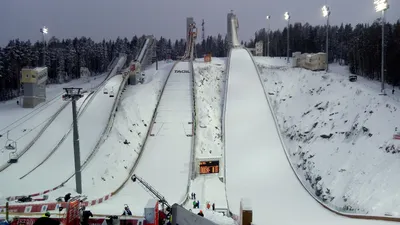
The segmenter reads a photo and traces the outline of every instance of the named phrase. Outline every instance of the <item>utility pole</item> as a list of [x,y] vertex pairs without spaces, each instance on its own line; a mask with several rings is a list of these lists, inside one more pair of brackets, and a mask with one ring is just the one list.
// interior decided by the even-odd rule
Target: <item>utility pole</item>
[[45,67],[45,53],[46,49],[45,34],[49,33],[48,32],[48,28],[44,27],[40,29],[41,34],[42,32],[43,47],[43,67]]
[[63,99],[67,101],[68,100],[72,102],[73,125],[73,137],[74,155],[75,167],[76,189],[77,193],[82,194],[81,168],[80,153],[79,135],[78,130],[78,125],[77,112],[76,101],[82,97],[84,96],[81,93],[82,88],[64,88],[65,92],[67,93],[63,95]]
[[384,30],[385,22],[385,12],[389,7],[388,1],[386,0],[374,0],[375,8],[376,12],[382,12],[381,18],[382,26],[382,35],[381,40],[382,38],[381,55],[381,93],[382,95],[386,95],[385,91],[384,68],[384,48],[385,50],[384,41],[384,36],[385,28]]
[[270,42],[269,38],[270,28],[270,23],[269,21],[271,17],[269,16],[266,17],[267,23],[267,55],[269,58],[270,54]]
[[322,10],[323,16],[327,18],[326,36],[326,72],[330,71],[329,70],[329,56],[328,52],[329,40],[329,17],[331,13],[331,12],[328,6],[326,5],[325,4],[322,8]]
[[285,12],[284,16],[288,23],[287,28],[287,61],[288,65],[290,63],[289,58],[289,54],[290,52],[289,47],[290,49],[289,40],[290,40],[289,37],[290,20],[290,16],[288,12]]

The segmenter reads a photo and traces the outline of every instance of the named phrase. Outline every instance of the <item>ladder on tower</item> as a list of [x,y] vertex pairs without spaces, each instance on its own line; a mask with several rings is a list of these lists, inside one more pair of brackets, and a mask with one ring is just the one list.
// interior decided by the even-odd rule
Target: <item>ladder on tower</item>
[[139,185],[140,183],[144,189],[151,194],[156,198],[157,198],[164,208],[164,205],[167,206],[167,211],[169,211],[170,213],[171,208],[170,204],[167,201],[164,196],[160,193],[153,187],[148,183],[141,178],[137,176],[134,174],[131,178],[133,182],[139,181]]

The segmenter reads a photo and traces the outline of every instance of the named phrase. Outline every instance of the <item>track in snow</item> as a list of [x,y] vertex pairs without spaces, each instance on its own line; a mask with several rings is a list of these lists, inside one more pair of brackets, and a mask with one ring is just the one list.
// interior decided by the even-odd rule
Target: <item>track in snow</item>
[[351,219],[337,215],[324,208],[312,198],[299,182],[290,165],[280,141],[279,135],[261,83],[250,55],[245,49],[233,49],[231,53],[225,116],[225,143],[226,165],[226,187],[229,206],[231,211],[235,214],[239,215],[240,201],[242,197],[248,198],[252,201],[253,215],[253,223],[258,224],[263,224],[267,222],[289,225],[306,224],[386,224],[390,222],[378,221],[372,221]]
[[[151,129],[154,136],[149,136],[135,170],[133,173],[142,178],[151,185],[164,196],[170,204],[179,203],[186,195],[189,172],[189,165],[191,149],[191,141],[192,137],[185,136],[192,133],[192,98],[190,66],[189,62],[179,62],[174,67],[168,79],[163,93],[160,100],[156,113],[155,123]],[[92,211],[109,214],[120,213],[121,208],[111,207],[110,206],[129,204],[133,214],[139,215],[143,215],[143,208],[146,204],[148,200],[153,198],[150,194],[146,192],[142,186],[129,180],[117,194],[104,204],[92,206]],[[176,70],[188,70],[190,73],[175,73]]]

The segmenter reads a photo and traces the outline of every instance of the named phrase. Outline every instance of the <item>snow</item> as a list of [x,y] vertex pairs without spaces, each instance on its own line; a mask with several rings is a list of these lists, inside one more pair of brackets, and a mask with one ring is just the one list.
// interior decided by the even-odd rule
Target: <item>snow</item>
[[99,84],[103,81],[105,76],[98,76],[91,79],[82,79],[74,80],[68,83],[60,85],[49,85],[46,90],[48,100],[32,109],[28,108],[23,108],[15,103],[16,100],[11,100],[6,102],[0,103],[0,142],[2,146],[0,148],[0,165],[2,165],[8,161],[9,157],[9,151],[4,149],[7,139],[7,131],[10,131],[9,134],[10,139],[17,141],[18,150],[22,150],[39,132],[45,124],[60,108],[65,102],[61,99],[61,95],[65,92],[61,88],[71,86],[84,88],[85,91]]
[[205,218],[219,225],[232,225],[236,224],[234,220],[231,218],[223,215],[223,213],[217,211],[213,211],[210,209],[191,209],[189,210],[196,214],[201,210],[203,211],[204,217]]
[[[267,91],[276,112],[281,129],[293,163],[307,188],[314,193],[321,189],[322,197],[328,199],[327,203],[341,211],[383,216],[387,214],[399,217],[400,207],[397,175],[400,173],[400,169],[397,165],[399,159],[400,141],[391,139],[398,125],[399,109],[398,95],[380,96],[380,83],[359,77],[357,81],[352,83],[348,81],[348,72],[345,67],[334,65],[330,66],[332,73],[314,72],[298,68],[276,67],[274,62],[264,58],[257,59],[264,72],[263,77]],[[320,135],[329,135],[333,136],[328,139],[321,138]],[[315,179],[321,179],[318,183]]]
[[264,94],[264,90],[250,56],[245,49],[234,49],[231,53],[230,70],[226,103],[225,125],[226,187],[230,210],[238,216],[241,198],[248,198],[252,201],[253,215],[253,223],[258,224],[265,224],[266,218],[270,223],[289,224],[296,224],[300,223],[309,224],[384,224],[389,222],[357,220],[345,218],[332,213],[324,208],[311,197],[299,182],[287,159],[285,151],[280,139],[271,110]]
[[[146,78],[151,78],[152,81],[142,85],[128,86],[123,94],[116,116],[112,130],[109,136],[100,148],[90,164],[83,170],[82,176],[88,179],[83,179],[83,192],[91,199],[101,197],[117,189],[129,175],[130,169],[134,164],[140,151],[149,126],[157,98],[167,75],[171,69],[173,64],[165,64],[160,67],[159,72],[152,74],[145,70]],[[74,189],[75,184],[74,180],[70,180],[66,185],[66,188]],[[126,139],[130,144],[123,144]],[[113,203],[107,203],[109,206]]]
[[[71,104],[68,104],[60,113],[55,119],[43,133],[40,138],[36,141],[26,153],[19,158],[19,162],[8,167],[4,172],[5,173],[0,173],[0,179],[4,180],[9,181],[16,178],[18,179],[37,166],[49,155],[49,148],[53,148],[67,132],[71,129],[72,123],[72,119]],[[85,94],[85,96],[77,101],[77,109],[83,109],[84,105],[82,105],[84,102],[87,103],[91,96],[88,99],[88,94]],[[15,188],[10,188],[10,192]]]
[[[205,210],[208,201],[211,204],[215,203],[215,207],[221,209],[228,209],[225,192],[225,183],[221,182],[217,174],[209,174],[207,175],[201,175],[197,177],[194,181],[192,181],[189,193],[196,193],[196,200],[199,200],[200,205],[199,208]],[[188,209],[193,208],[193,203],[190,199],[185,206]]]
[[[26,192],[31,193],[39,192],[56,186],[62,183],[68,176],[73,174],[74,168],[74,156],[72,136],[72,131],[51,156],[51,157],[35,170],[23,179],[18,178],[32,168],[27,168],[22,164],[18,164],[18,174],[14,173],[0,173],[0,179],[10,184],[8,189],[2,193],[7,196],[20,194]],[[81,164],[87,158],[97,141],[101,132],[107,121],[113,102],[115,98],[111,98],[101,92],[98,92],[86,110],[78,120],[80,140],[80,146]],[[64,127],[52,126],[53,130],[48,130],[52,134],[48,136],[42,136],[41,139],[45,139],[42,146],[35,146],[35,151],[41,151],[49,154],[54,146],[49,143],[49,139],[56,140],[60,140],[63,136],[53,136],[53,134],[59,134],[64,135],[65,132],[53,131],[59,129],[65,129],[65,125],[68,124],[67,128],[71,121],[61,122]],[[119,75],[112,78],[106,83],[106,87],[110,89],[113,87],[117,90],[122,80],[122,76]],[[43,159],[43,154],[30,154],[32,158],[40,157],[39,161]],[[71,117],[71,113],[68,117],[66,112],[66,118]],[[47,178],[52,177],[52,179]]]
[[223,147],[221,137],[221,112],[223,99],[222,99],[224,88],[224,75],[225,65],[224,61],[217,60],[210,63],[194,63],[195,86],[197,122],[196,133],[196,159],[209,158],[222,158]]
[[[175,73],[176,70],[190,70],[188,62],[179,62],[174,68],[168,80],[158,108],[155,123],[152,128],[152,132],[155,136],[149,136],[134,173],[152,186],[165,197],[171,205],[182,200],[186,195],[186,188],[188,184],[190,152],[191,148],[191,138],[185,135],[191,133],[192,109],[190,82],[190,73]],[[134,215],[143,215],[143,209],[149,199],[153,198],[137,181],[133,182],[129,179],[120,191],[105,204],[94,205],[91,209],[97,213],[105,213],[109,214],[120,213],[124,204],[128,204],[131,210]],[[148,116],[147,124],[150,123],[152,112],[148,111],[140,115]],[[154,78],[151,82],[139,86],[144,88],[158,80]],[[152,106],[154,107],[156,100],[154,97]],[[142,101],[139,107],[146,103],[146,101]],[[145,95],[148,95],[147,88],[146,91]]]

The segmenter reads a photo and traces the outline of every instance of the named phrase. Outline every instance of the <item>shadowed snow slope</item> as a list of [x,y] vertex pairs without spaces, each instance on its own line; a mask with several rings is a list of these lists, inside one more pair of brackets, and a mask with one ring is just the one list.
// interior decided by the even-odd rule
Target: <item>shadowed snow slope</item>
[[225,125],[226,169],[226,186],[229,206],[231,211],[235,214],[239,213],[240,198],[245,197],[250,199],[253,212],[253,220],[255,224],[283,224],[287,225],[308,224],[383,224],[386,222],[348,219],[332,213],[324,208],[309,195],[298,180],[289,163],[279,137],[279,134],[265,96],[263,87],[251,58],[247,51],[242,49],[234,49],[231,53],[230,70],[226,103]]
[[393,135],[399,125],[400,105],[391,94],[387,96],[380,96],[379,83],[361,78],[352,83],[348,81],[348,74],[342,74],[315,72],[297,68],[277,67],[275,62],[264,58],[258,58],[259,67],[263,72],[263,77],[266,89],[278,118],[279,123],[293,163],[301,175],[303,182],[317,196],[342,211],[355,211],[362,214],[382,215],[386,213],[399,216],[400,208],[400,196],[398,175],[400,171],[398,164],[400,157],[400,140],[393,140]]

